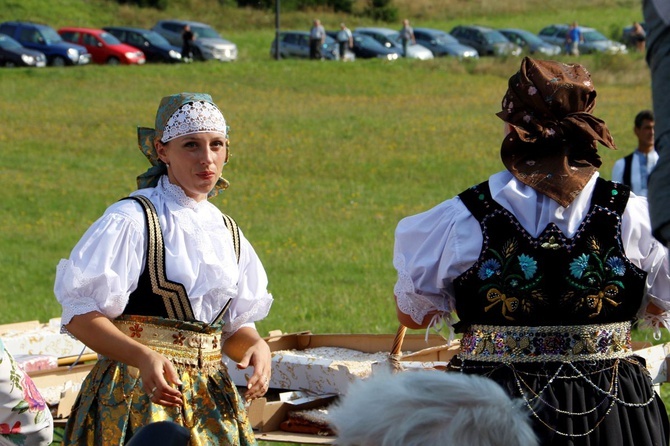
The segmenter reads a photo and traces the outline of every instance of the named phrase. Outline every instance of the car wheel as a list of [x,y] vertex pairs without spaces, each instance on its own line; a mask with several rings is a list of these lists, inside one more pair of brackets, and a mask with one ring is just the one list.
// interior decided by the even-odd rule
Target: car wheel
[[4,64],[5,67],[10,68],[16,67],[16,64],[12,61],[6,61]]
[[202,54],[202,53],[199,48],[195,47],[193,49],[193,59],[199,61],[204,61],[205,59]]
[[111,58],[107,59],[106,64],[111,65],[118,65],[120,64],[120,60],[116,57],[109,57]]
[[54,66],[61,67],[66,65],[66,62],[64,57],[60,56],[55,56],[52,60],[52,61],[51,65]]

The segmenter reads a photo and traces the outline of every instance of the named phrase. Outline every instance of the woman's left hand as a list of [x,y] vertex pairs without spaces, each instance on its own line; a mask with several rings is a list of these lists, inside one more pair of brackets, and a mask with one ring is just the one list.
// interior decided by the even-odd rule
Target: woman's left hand
[[251,366],[253,369],[253,375],[248,379],[247,386],[247,390],[244,395],[245,399],[248,401],[262,397],[268,391],[271,374],[271,353],[268,345],[253,328],[247,327],[243,327],[237,331],[234,335],[227,339],[224,345],[224,350],[227,355],[237,362],[238,369],[246,369]]

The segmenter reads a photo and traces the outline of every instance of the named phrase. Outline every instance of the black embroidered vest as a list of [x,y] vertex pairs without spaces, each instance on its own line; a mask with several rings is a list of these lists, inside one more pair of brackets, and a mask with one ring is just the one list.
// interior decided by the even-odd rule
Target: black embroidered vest
[[[130,294],[128,303],[123,311],[123,315],[132,315],[155,316],[171,319],[190,321],[196,321],[186,290],[182,284],[168,280],[165,273],[165,249],[161,227],[157,213],[151,201],[145,197],[139,195],[125,198],[137,201],[143,208],[148,231],[145,268],[139,279],[137,288]],[[239,261],[239,230],[233,219],[223,213],[224,221],[231,233],[238,261]],[[227,309],[227,304],[211,324],[218,323]]]
[[629,189],[625,186],[598,178],[589,209],[575,236],[568,239],[554,223],[549,224],[536,239],[531,236],[512,214],[492,199],[487,181],[460,193],[460,198],[480,224],[483,236],[482,250],[476,263],[454,281],[457,314],[459,318],[455,331],[461,332],[470,324],[538,326],[593,324],[634,320],[644,293],[646,273],[632,264],[625,255],[621,239],[621,216],[629,198]]

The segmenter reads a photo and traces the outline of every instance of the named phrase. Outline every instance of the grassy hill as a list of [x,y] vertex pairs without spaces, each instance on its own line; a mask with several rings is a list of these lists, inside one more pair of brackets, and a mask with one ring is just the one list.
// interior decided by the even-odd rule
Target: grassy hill
[[[274,12],[223,7],[213,0],[172,1],[166,11],[136,8],[100,0],[46,2],[42,0],[0,0],[0,20],[36,20],[57,27],[68,25],[99,26],[120,24],[150,27],[160,18],[181,17],[209,22],[239,46],[241,56],[236,63],[204,63],[127,67],[90,66],[59,69],[0,69],[0,187],[4,193],[0,206],[0,274],[3,279],[1,323],[61,316],[52,291],[56,265],[107,206],[135,189],[135,177],[149,166],[136,146],[136,126],[151,126],[160,97],[179,91],[208,91],[222,109],[232,129],[232,157],[224,173],[233,185],[214,203],[235,218],[265,264],[275,302],[269,316],[258,324],[259,332],[311,330],[316,333],[394,333],[397,327],[392,298],[395,275],[392,265],[393,231],[401,217],[426,210],[503,167],[498,156],[503,124],[496,116],[509,77],[518,69],[519,59],[486,59],[469,65],[445,58],[428,61],[400,60],[391,64],[373,60],[344,63],[270,59],[269,48],[274,32]],[[558,4],[537,0],[510,2],[483,0],[405,0],[394,3],[414,24],[449,29],[458,23],[480,23],[495,26],[515,26],[537,31],[546,24],[576,20],[612,35],[641,16],[640,1],[619,0],[568,1]],[[595,114],[606,121],[620,150],[602,152],[602,175],[608,179],[614,161],[634,148],[633,119],[638,110],[651,107],[648,69],[641,54],[632,53],[621,57],[584,56],[579,59],[591,72],[599,94]],[[344,19],[352,27],[371,23],[359,14],[346,17],[327,11],[282,13],[282,28],[306,29],[316,15],[331,29]],[[636,333],[637,339],[651,339],[648,333]]]

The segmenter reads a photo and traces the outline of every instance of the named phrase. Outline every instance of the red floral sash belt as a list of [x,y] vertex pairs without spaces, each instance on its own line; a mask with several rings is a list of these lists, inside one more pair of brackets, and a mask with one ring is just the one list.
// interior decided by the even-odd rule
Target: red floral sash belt
[[124,316],[112,321],[124,334],[160,353],[169,359],[177,366],[204,371],[218,370],[223,368],[221,346],[221,330],[198,322],[189,322],[144,316]]

